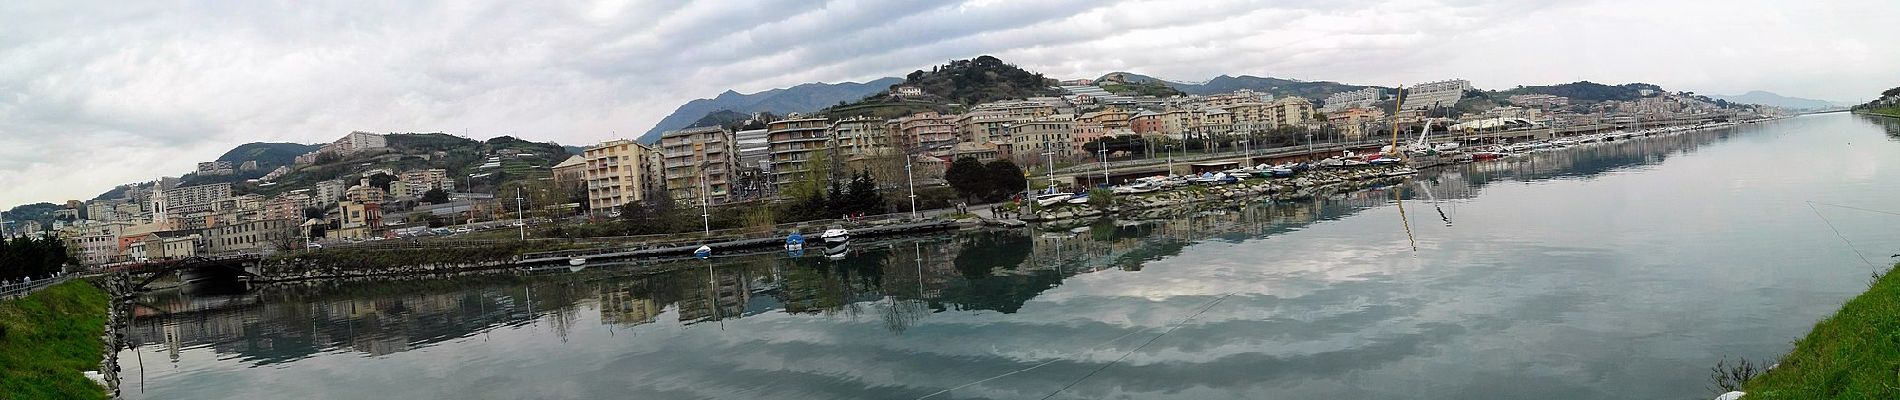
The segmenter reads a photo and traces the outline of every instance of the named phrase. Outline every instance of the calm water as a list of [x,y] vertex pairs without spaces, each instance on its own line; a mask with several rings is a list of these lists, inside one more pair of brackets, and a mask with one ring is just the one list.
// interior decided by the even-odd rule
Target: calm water
[[[543,276],[272,288],[236,297],[152,296],[147,303],[178,314],[140,319],[134,336],[146,346],[123,354],[130,398],[309,398],[920,398],[992,398],[1064,398],[1424,398],[1707,399],[1709,367],[1723,357],[1778,356],[1813,323],[1865,288],[1870,269],[1816,214],[1824,215],[1876,265],[1900,251],[1899,217],[1807,203],[1812,201],[1889,210],[1900,191],[1900,123],[1834,113],[1676,137],[1644,139],[1431,171],[1405,184],[1299,202],[1213,208],[1142,221],[1105,221],[1074,230],[967,233],[918,241],[857,245],[848,258],[763,256],[677,264],[673,272],[643,276],[610,266]],[[1393,191],[1400,192],[1417,246],[1413,251]]]

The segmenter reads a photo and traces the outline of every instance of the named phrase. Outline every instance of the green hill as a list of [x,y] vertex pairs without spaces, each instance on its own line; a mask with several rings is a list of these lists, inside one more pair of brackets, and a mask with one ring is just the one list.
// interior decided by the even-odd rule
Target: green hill
[[[360,152],[343,157],[329,156],[320,157],[317,163],[298,167],[269,185],[241,184],[235,188],[239,192],[271,195],[292,190],[310,188],[320,181],[335,179],[352,180],[362,178],[361,174],[372,169],[386,169],[397,172],[411,170],[439,168],[447,170],[448,175],[464,182],[470,174],[481,175],[470,182],[477,188],[490,188],[506,182],[536,179],[551,176],[548,168],[570,157],[569,148],[553,143],[537,143],[506,136],[480,141],[439,133],[386,134],[387,147]],[[481,167],[492,158],[500,164],[492,169]]]
[[1631,83],[1613,86],[1586,81],[1544,86],[1523,86],[1499,92],[1497,97],[1526,94],[1542,94],[1566,97],[1575,102],[1593,103],[1612,100],[1621,101],[1635,100],[1644,96],[1644,90],[1653,93],[1662,93],[1663,89],[1656,85],[1644,83]]
[[[1280,97],[1296,96],[1320,101],[1335,93],[1352,91],[1374,86],[1352,85],[1329,81],[1307,81],[1246,75],[1235,76],[1221,75],[1202,83],[1188,83],[1171,81],[1128,72],[1117,72],[1104,75],[1096,80],[1100,84],[1106,81],[1120,80],[1132,84],[1147,84],[1160,83],[1187,94],[1204,95],[1233,92],[1244,89],[1267,93]],[[1106,90],[1110,84],[1103,84]]]
[[995,57],[986,55],[967,60],[955,60],[927,71],[917,70],[907,74],[903,82],[891,85],[892,89],[902,86],[913,86],[922,90],[925,95],[902,98],[892,95],[889,90],[868,96],[858,102],[844,102],[819,112],[833,119],[854,116],[866,116],[878,118],[894,118],[922,111],[935,111],[943,113],[956,113],[972,105],[995,101],[1059,95],[1059,91],[1053,88],[1056,82],[1036,73],[1006,63]]

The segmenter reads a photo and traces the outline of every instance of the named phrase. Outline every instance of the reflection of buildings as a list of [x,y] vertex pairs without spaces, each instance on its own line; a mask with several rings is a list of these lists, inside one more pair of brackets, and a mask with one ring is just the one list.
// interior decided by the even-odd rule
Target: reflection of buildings
[[[161,317],[143,309],[128,335],[137,343],[166,346],[169,353],[200,347],[258,364],[285,362],[339,348],[375,355],[406,351],[477,334],[493,327],[549,320],[558,335],[572,324],[586,324],[589,303],[597,308],[600,323],[624,326],[686,324],[734,319],[771,312],[878,318],[893,332],[901,332],[945,310],[985,310],[1010,313],[1077,274],[1139,269],[1145,263],[1178,255],[1197,242],[1262,240],[1323,221],[1391,205],[1395,191],[1411,201],[1423,200],[1426,187],[1441,201],[1470,198],[1491,183],[1593,174],[1650,163],[1705,145],[1729,133],[1712,131],[1598,144],[1516,158],[1429,170],[1401,184],[1377,189],[1323,194],[1310,201],[1208,205],[1198,209],[1160,210],[1146,219],[1102,222],[1049,234],[1033,229],[971,232],[906,241],[858,244],[845,260],[826,260],[818,251],[795,259],[779,253],[748,256],[707,266],[696,261],[663,266],[667,271],[637,274],[613,267],[591,268],[580,272],[522,278],[462,278],[447,281],[281,286],[243,296],[191,298],[175,294],[147,296],[138,302],[175,312]],[[671,308],[679,318],[660,318]]]

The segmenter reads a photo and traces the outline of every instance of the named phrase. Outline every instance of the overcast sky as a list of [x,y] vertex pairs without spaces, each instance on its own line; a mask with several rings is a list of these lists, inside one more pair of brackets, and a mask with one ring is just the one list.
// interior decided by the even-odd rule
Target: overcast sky
[[809,82],[864,81],[985,54],[1058,78],[1094,77],[1111,71],[1128,71],[1195,82],[1225,73],[1391,85],[1459,77],[1487,89],[1576,81],[1657,83],[1668,89],[1727,95],[1765,89],[1782,95],[1859,102],[1900,83],[1900,51],[1891,42],[1900,13],[1889,0],[1833,1],[1738,0],[1724,1],[1591,0],[1533,2],[1465,0],[1200,2],[1095,0],[920,2],[863,1],[469,2],[113,2],[13,0],[0,3],[0,209],[27,202],[87,199],[117,184],[179,175],[239,144],[259,141],[324,142],[354,130],[388,132],[449,131],[480,138],[506,135],[576,145],[638,135],[685,101],[733,89],[746,93]]

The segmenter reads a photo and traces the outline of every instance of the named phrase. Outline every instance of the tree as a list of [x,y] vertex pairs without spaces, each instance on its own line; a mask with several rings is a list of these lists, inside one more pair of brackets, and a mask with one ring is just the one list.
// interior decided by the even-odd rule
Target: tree
[[861,171],[852,179],[845,194],[845,203],[848,209],[868,215],[882,214],[886,212],[886,204],[878,193],[876,181],[868,169]]
[[990,188],[989,173],[985,165],[973,157],[959,157],[945,170],[944,178],[952,188],[968,201],[980,197],[987,197],[991,192]]
[[325,217],[326,210],[318,207],[307,207],[302,210],[302,214],[305,219],[320,219]]
[[391,189],[391,183],[397,180],[397,178],[389,175],[380,173],[368,177],[370,185],[387,192]]
[[1026,188],[1027,182],[1022,169],[1013,163],[1006,160],[999,159],[989,163],[985,167],[990,186],[989,201],[1000,201],[1007,198],[1018,190]]
[[432,189],[424,193],[422,197],[422,201],[432,204],[441,204],[449,202],[448,193],[438,188],[436,189]]

